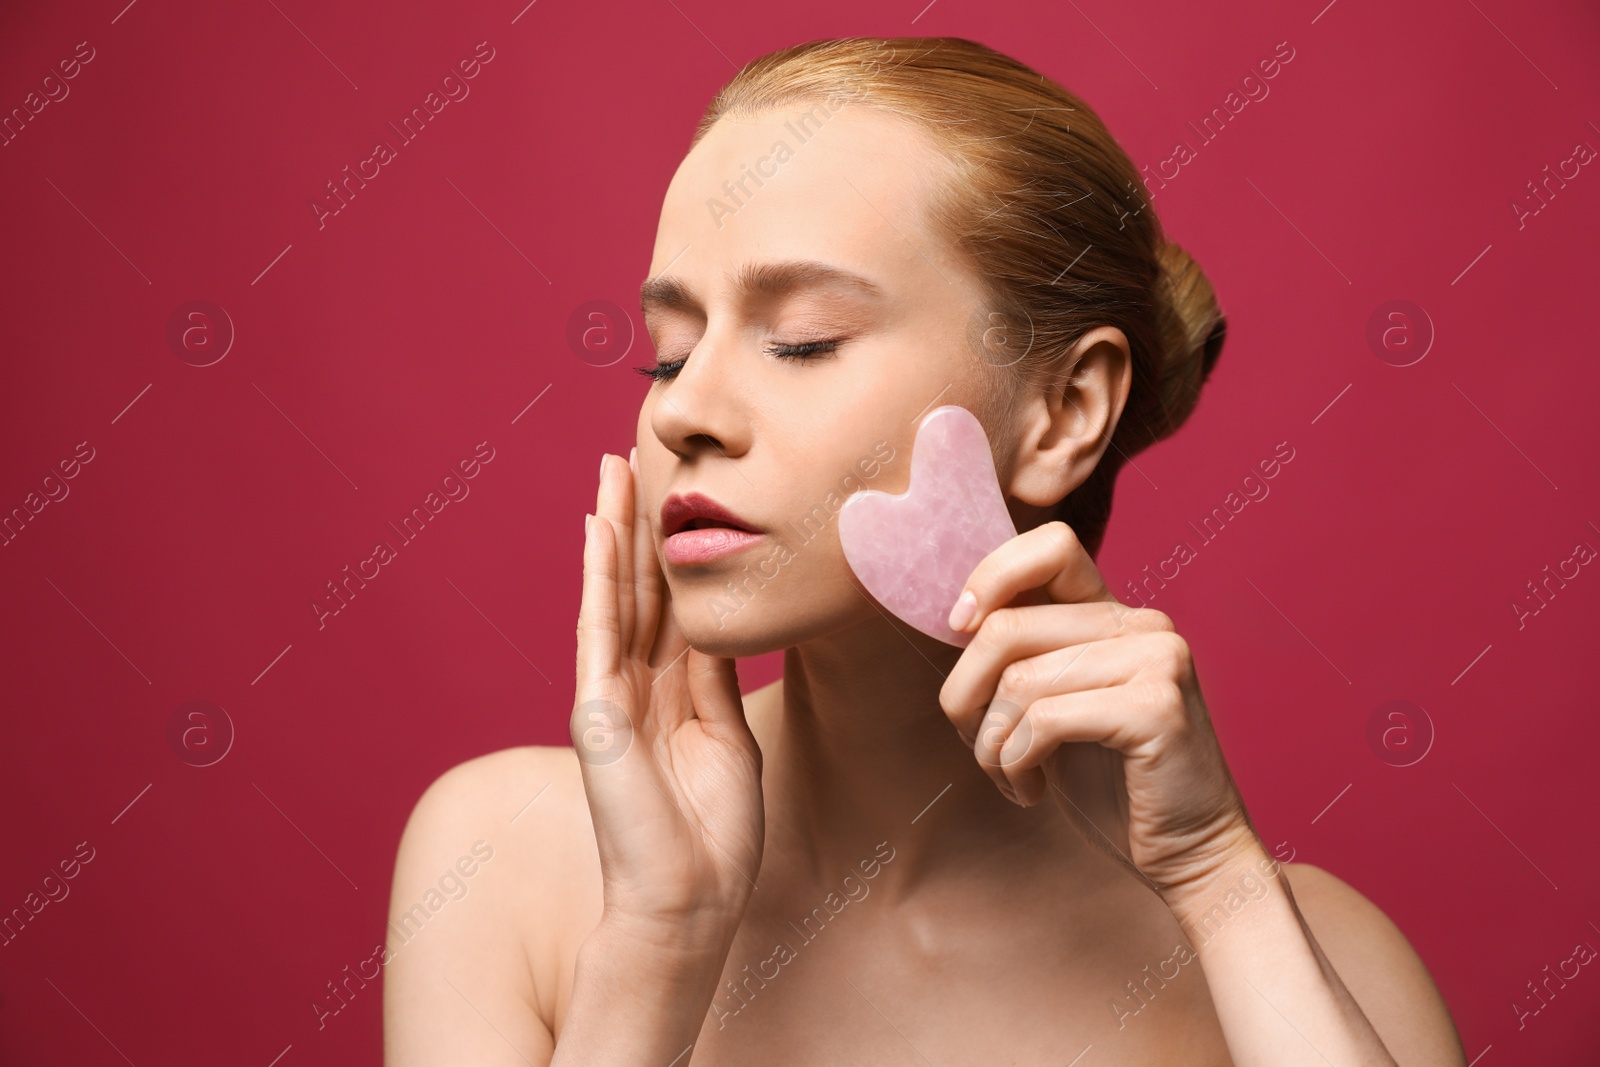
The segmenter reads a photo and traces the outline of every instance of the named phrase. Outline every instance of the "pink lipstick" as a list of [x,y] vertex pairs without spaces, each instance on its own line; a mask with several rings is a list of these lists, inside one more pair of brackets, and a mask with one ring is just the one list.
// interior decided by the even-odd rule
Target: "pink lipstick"
[[664,537],[663,554],[670,565],[687,566],[711,562],[736,552],[761,540],[766,535],[711,498],[697,492],[672,494],[662,503],[661,526]]

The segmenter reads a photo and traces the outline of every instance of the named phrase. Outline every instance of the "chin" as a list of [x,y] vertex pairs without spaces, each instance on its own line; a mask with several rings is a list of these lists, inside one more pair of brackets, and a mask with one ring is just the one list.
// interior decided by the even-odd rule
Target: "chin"
[[[711,656],[750,657],[790,648],[825,633],[845,622],[838,613],[860,603],[859,598],[845,590],[840,591],[848,600],[817,596],[819,576],[810,574],[805,581],[788,580],[758,589],[751,587],[730,589],[726,583],[672,583],[672,607],[678,628],[691,646]],[[801,578],[800,574],[784,576],[788,579]]]
[[724,598],[687,596],[682,599],[674,592],[673,607],[678,627],[690,645],[704,654],[725,657],[751,657],[790,647],[802,639],[792,614],[773,608],[782,606],[748,602],[742,605]]
[[718,631],[714,626],[704,631],[685,629],[685,637],[691,647],[706,655],[731,658],[750,658],[789,647],[794,643],[779,635],[755,634],[738,632],[732,627]]

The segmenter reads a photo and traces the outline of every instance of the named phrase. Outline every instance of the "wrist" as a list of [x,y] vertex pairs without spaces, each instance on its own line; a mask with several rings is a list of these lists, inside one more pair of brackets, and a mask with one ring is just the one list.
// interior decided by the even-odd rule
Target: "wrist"
[[642,916],[611,911],[603,912],[600,920],[583,943],[592,955],[621,954],[650,960],[652,965],[685,972],[704,966],[719,971],[743,914],[727,914],[720,910],[705,909],[678,917]]
[[1164,890],[1161,895],[1181,925],[1187,930],[1208,921],[1215,922],[1219,914],[1231,915],[1247,904],[1261,899],[1269,893],[1280,891],[1278,881],[1282,865],[1252,832],[1219,851],[1202,872]]
[[[699,925],[670,929],[657,922],[608,915],[582,940],[575,959],[573,988],[554,1063],[666,1063],[680,1057],[698,1038],[721,977],[731,939]],[[705,931],[699,944],[690,944],[696,930]]]

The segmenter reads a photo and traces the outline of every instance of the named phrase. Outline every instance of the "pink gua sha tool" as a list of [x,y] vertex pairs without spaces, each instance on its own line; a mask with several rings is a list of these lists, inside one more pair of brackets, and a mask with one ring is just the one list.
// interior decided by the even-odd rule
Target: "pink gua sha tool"
[[932,411],[921,421],[913,444],[909,488],[899,496],[871,489],[854,492],[839,511],[839,536],[848,563],[867,590],[892,614],[924,633],[955,646],[966,648],[975,634],[950,629],[947,616],[978,562],[1017,533],[1004,501],[986,434],[979,420],[963,406],[945,405]]

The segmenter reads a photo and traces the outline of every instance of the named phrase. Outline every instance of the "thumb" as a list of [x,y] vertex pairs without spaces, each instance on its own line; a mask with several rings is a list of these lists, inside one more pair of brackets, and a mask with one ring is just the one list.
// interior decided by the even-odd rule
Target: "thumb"
[[732,735],[750,736],[740,692],[735,658],[709,655],[691,647],[687,654],[686,668],[690,698],[696,717],[717,732]]

